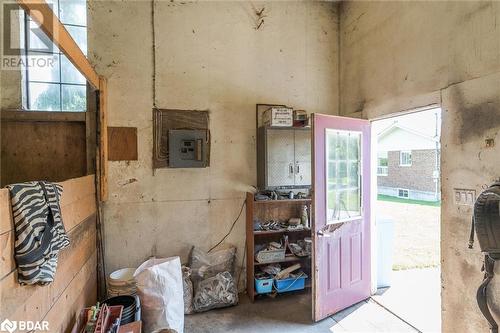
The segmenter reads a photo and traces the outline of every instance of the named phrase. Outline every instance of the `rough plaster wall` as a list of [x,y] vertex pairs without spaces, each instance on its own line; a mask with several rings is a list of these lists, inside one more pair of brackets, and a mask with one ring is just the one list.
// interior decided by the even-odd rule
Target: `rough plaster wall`
[[[453,188],[470,188],[480,192],[483,185],[500,176],[500,168],[498,164],[500,119],[500,25],[500,2],[387,2],[381,3],[349,2],[343,4],[341,10],[341,113],[354,115],[370,119],[396,112],[440,102],[443,109],[442,122],[442,210],[441,227],[443,332],[487,332],[487,324],[480,314],[475,301],[476,290],[482,280],[480,251],[478,245],[473,251],[467,248],[470,225],[471,209],[454,205]],[[500,304],[499,292],[500,280],[492,282],[491,295],[497,294],[492,303]],[[485,148],[485,138],[494,138],[497,144],[492,149]],[[498,315],[500,306],[494,305]]]
[[[338,26],[336,5],[332,3],[306,2],[272,2],[262,3],[236,2],[207,2],[185,3],[158,1],[154,4],[156,63],[155,79],[156,107],[165,108],[210,110],[211,166],[205,169],[162,169],[152,172],[152,130],[153,84],[151,3],[133,1],[115,2],[90,2],[89,12],[89,54],[98,72],[109,78],[109,126],[138,126],[139,161],[109,163],[110,198],[104,207],[106,262],[108,272],[120,267],[135,266],[150,255],[165,256],[180,255],[184,261],[192,244],[208,249],[222,238],[239,212],[245,193],[256,184],[255,103],[282,103],[313,112],[338,114]],[[244,212],[227,242],[238,245],[238,264],[243,258],[245,216]],[[258,21],[253,11],[264,9],[264,23],[257,30]]]

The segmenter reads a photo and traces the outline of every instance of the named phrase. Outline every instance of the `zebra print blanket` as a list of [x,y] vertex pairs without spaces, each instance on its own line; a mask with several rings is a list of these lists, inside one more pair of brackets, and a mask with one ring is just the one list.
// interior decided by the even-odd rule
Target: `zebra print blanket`
[[58,251],[69,246],[69,240],[62,222],[59,200],[63,191],[62,185],[39,181],[16,184],[6,186],[10,192],[15,234],[15,258],[18,268],[18,283],[23,284],[47,284],[53,281],[57,266]]

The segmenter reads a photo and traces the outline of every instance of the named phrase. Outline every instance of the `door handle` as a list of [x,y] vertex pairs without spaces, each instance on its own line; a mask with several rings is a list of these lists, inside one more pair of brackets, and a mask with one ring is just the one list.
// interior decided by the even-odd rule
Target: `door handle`
[[289,174],[293,174],[293,165],[291,162],[289,165]]
[[296,164],[296,174],[299,174],[300,170],[300,166],[297,162]]
[[318,237],[330,237],[330,234],[322,232],[324,231],[322,230],[318,230],[316,234],[317,234]]

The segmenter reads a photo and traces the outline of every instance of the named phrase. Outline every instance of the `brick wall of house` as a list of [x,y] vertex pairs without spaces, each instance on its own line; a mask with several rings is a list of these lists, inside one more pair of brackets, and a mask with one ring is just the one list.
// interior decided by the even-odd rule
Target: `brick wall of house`
[[435,192],[435,183],[432,178],[435,165],[436,151],[432,149],[427,150],[412,150],[412,166],[399,166],[400,158],[400,151],[388,151],[388,176],[378,176],[378,185],[382,186],[422,191]]

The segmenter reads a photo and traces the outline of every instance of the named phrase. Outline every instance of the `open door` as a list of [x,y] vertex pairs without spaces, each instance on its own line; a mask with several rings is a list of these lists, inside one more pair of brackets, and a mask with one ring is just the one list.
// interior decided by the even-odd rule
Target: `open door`
[[314,248],[313,259],[314,272],[313,295],[313,318],[318,321],[369,297],[371,288],[370,243],[370,123],[366,120],[317,114],[313,114],[313,205]]

